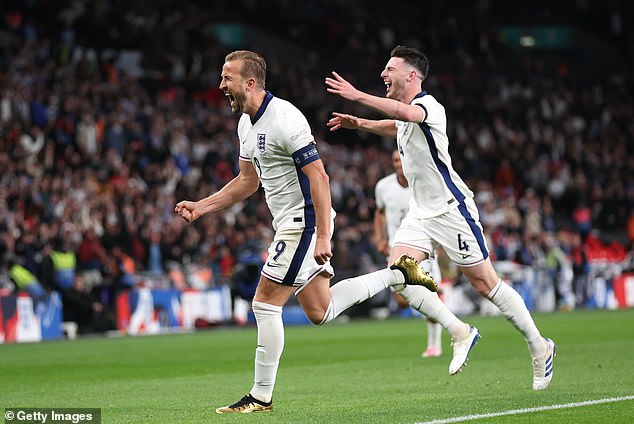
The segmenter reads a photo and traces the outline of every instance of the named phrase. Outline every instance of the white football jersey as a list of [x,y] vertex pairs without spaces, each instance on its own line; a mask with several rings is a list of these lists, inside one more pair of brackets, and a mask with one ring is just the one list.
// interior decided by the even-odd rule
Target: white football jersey
[[473,197],[473,193],[455,171],[452,166],[451,158],[448,151],[449,145],[446,129],[446,116],[444,107],[431,95],[424,91],[417,95],[411,103],[422,107],[426,113],[425,121],[419,123],[396,121],[397,129],[397,142],[402,161],[403,171],[410,185],[415,206],[415,214],[421,218],[429,218],[440,215],[463,203],[464,199]]
[[303,114],[288,101],[278,98],[267,92],[265,99],[257,113],[253,122],[248,114],[242,114],[237,128],[240,145],[240,160],[250,161],[255,168],[265,193],[266,201],[273,217],[273,227],[275,231],[293,228],[309,228],[315,226],[315,213],[310,191],[309,179],[302,173],[301,168],[319,157],[309,125]]
[[375,192],[376,205],[378,209],[384,209],[385,211],[389,246],[392,246],[394,241],[394,235],[399,227],[403,218],[405,217],[409,209],[409,204],[411,196],[411,191],[409,187],[403,187],[398,181],[396,173],[393,173],[379,180],[376,185]]

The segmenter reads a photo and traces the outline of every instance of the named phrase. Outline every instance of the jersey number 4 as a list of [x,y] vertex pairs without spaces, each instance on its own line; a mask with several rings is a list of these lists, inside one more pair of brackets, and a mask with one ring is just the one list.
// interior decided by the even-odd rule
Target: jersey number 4
[[460,251],[469,251],[470,249],[470,248],[467,242],[463,240],[462,241],[461,234],[458,234],[458,247]]

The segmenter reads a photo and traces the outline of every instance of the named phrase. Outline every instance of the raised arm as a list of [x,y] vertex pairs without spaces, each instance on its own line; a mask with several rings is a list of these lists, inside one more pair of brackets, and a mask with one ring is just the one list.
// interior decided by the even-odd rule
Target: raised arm
[[357,129],[379,135],[394,138],[396,138],[397,132],[396,125],[394,120],[372,120],[360,118],[352,115],[333,112],[333,117],[328,121],[327,126],[329,126],[331,131],[335,131],[341,128],[352,129]]
[[423,121],[425,117],[425,113],[424,109],[418,106],[408,104],[392,99],[374,96],[356,89],[354,86],[334,71],[332,72],[333,78],[327,77],[325,81],[327,86],[327,91],[340,96],[348,100],[356,102],[373,109],[391,118],[402,121],[419,123]]
[[219,191],[207,197],[197,201],[182,201],[177,204],[174,211],[189,223],[206,214],[225,208],[245,199],[257,191],[259,184],[259,179],[253,166],[250,162],[239,160],[239,174],[230,181]]

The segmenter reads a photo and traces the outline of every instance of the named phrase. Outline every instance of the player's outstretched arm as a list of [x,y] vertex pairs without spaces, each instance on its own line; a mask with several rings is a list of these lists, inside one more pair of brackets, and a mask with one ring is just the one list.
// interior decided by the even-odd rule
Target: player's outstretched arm
[[238,175],[217,192],[209,196],[198,201],[181,201],[175,207],[175,212],[185,220],[191,222],[206,214],[220,210],[240,201],[245,199],[254,193],[259,188],[259,179],[254,167],[250,162],[239,160],[239,166],[240,170]]
[[353,85],[342,77],[336,72],[332,71],[333,78],[327,77],[325,81],[328,87],[326,91],[340,96],[345,99],[356,102],[373,109],[391,118],[402,121],[409,122],[423,122],[425,115],[425,111],[421,107],[404,103],[393,99],[374,96],[356,89]]
[[375,134],[388,137],[395,138],[397,133],[395,121],[393,120],[372,120],[360,118],[352,115],[336,112],[332,112],[333,117],[327,122],[327,126],[330,127],[330,131],[335,131],[342,128],[349,129],[356,129]]

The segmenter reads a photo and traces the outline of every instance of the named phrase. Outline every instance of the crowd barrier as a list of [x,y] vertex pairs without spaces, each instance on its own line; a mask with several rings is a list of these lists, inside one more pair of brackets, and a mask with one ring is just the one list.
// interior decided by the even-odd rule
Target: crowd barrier
[[226,286],[215,288],[203,291],[193,290],[162,290],[143,288],[128,290],[120,293],[117,298],[117,329],[124,333],[133,335],[140,334],[156,334],[171,329],[192,329],[198,326],[205,326],[225,323],[232,319],[231,290]]
[[629,308],[634,307],[634,273],[621,275],[614,280],[614,291],[616,299],[620,308]]
[[62,303],[58,292],[52,292],[43,296],[33,297],[25,292],[21,292],[0,297],[0,343],[17,342],[37,342],[43,340],[59,339],[63,336],[62,329]]

